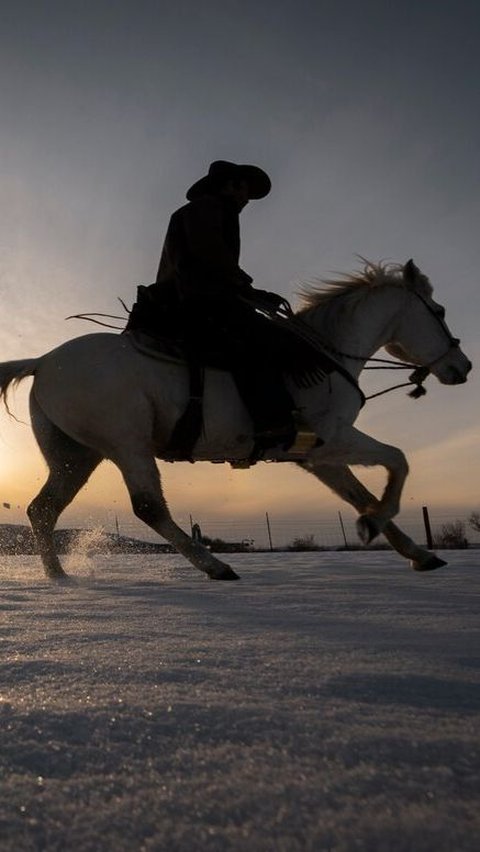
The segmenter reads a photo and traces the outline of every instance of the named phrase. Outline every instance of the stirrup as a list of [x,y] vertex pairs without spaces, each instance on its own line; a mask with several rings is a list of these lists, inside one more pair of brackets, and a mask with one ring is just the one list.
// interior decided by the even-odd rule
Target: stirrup
[[294,455],[304,455],[315,447],[323,443],[312,430],[309,424],[298,409],[293,412],[295,428],[295,437],[292,443],[287,449],[288,453]]
[[287,452],[295,455],[299,454],[302,455],[313,449],[314,447],[319,445],[319,440],[316,434],[310,430],[305,425],[303,428],[297,431],[293,444],[288,447]]

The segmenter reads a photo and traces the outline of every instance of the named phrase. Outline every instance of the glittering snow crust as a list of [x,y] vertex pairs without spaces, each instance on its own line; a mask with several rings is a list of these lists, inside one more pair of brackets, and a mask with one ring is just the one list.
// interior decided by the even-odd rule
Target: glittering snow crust
[[212,583],[175,555],[68,557],[66,568],[80,580],[74,588],[52,587],[44,580],[36,557],[3,557],[0,584],[0,846],[1,852],[163,850],[171,852],[322,852],[407,852],[478,851],[480,831],[480,714],[479,571],[480,551],[448,553],[449,567],[430,574],[414,574],[396,555],[386,552],[233,555],[228,560],[243,578],[239,583]]

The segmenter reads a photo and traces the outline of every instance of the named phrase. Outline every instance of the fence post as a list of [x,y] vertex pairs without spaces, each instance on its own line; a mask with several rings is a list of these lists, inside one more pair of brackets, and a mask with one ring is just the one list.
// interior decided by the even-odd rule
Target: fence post
[[345,531],[343,520],[340,510],[339,512],[338,510],[338,514],[341,528],[345,545],[345,548],[348,549],[348,544]]
[[200,526],[198,523],[194,523],[192,527],[192,540],[198,542],[202,543],[202,535]]
[[424,523],[426,535],[427,548],[433,549],[433,540],[428,510],[427,506],[423,506],[422,509]]
[[269,539],[270,551],[273,551],[273,546],[271,532],[269,517],[268,512],[266,512],[266,519],[268,534]]

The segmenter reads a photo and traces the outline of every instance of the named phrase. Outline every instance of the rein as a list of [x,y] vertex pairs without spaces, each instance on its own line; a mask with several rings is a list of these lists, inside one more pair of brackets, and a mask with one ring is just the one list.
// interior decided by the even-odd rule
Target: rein
[[87,313],[83,314],[71,315],[65,318],[67,320],[74,319],[78,319],[85,320],[104,327],[116,330],[123,330],[123,326],[118,326],[95,319],[95,317],[102,317],[115,320],[123,320],[126,318],[113,315],[101,313]]
[[[408,382],[400,383],[370,395],[364,397],[365,402],[395,390],[414,385],[415,387],[408,395],[412,398],[417,399],[427,394],[427,392],[423,385],[431,370],[427,367],[419,367],[412,363],[396,361],[389,359],[372,357],[368,358],[349,354],[335,348],[322,341],[324,348],[335,356],[367,363],[374,362],[383,366],[365,366],[363,370],[403,370],[408,369],[413,370]],[[296,321],[300,324],[302,321]]]
[[[357,356],[342,352],[324,341],[321,345],[335,356],[368,363],[374,363],[375,366],[364,366],[364,370],[400,370],[409,369],[413,370],[408,382],[400,383],[365,397],[365,401],[381,396],[395,390],[414,385],[414,389],[407,395],[411,398],[416,399],[426,395],[427,391],[422,385],[430,373],[432,366],[445,356],[441,356],[429,365],[421,366],[406,362],[384,358]],[[424,305],[440,325],[450,344],[449,348],[445,354],[452,348],[459,348],[461,339],[454,338],[440,315],[436,312],[422,295],[415,291],[411,291]],[[315,335],[307,324],[294,313],[288,301],[284,300],[282,306],[291,322],[293,321],[299,333],[311,342]]]
[[[91,322],[110,329],[122,331],[124,330],[124,326],[116,326],[94,318],[97,317],[101,317],[107,319],[125,321],[125,316],[120,316],[97,312],[93,313],[85,313],[67,316],[65,320],[75,319],[79,319]],[[123,300],[119,297],[117,297],[119,301],[124,309],[128,318],[130,311]]]
[[338,356],[353,360],[368,362],[372,362],[388,366],[365,366],[363,370],[403,370],[408,369],[413,370],[408,382],[400,383],[365,397],[366,401],[380,396],[395,390],[415,385],[415,388],[407,395],[415,400],[427,394],[427,390],[423,387],[423,383],[430,373],[430,368],[426,366],[421,367],[412,363],[376,357],[366,358],[345,353],[335,349],[325,344],[328,349]]

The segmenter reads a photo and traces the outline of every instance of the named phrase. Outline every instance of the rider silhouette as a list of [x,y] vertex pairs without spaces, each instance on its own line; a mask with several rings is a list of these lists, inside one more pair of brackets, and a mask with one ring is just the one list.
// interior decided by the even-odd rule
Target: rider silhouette
[[253,420],[257,445],[291,445],[295,435],[293,412],[294,403],[284,384],[282,373],[268,340],[270,323],[258,316],[251,301],[256,295],[276,306],[282,302],[281,296],[252,288],[252,278],[239,267],[240,245],[239,214],[250,200],[264,198],[270,191],[271,183],[267,174],[257,166],[235,164],[225,161],[216,161],[211,164],[207,175],[195,183],[187,192],[188,203],[175,212],[171,217],[161,255],[155,287],[179,306],[187,350],[191,359],[197,357],[215,342],[225,354],[239,391]]

